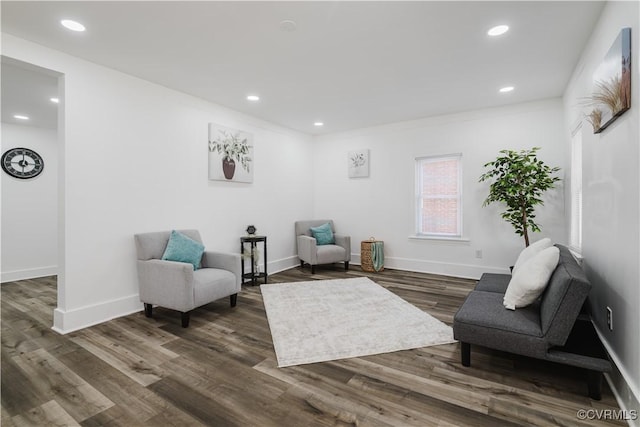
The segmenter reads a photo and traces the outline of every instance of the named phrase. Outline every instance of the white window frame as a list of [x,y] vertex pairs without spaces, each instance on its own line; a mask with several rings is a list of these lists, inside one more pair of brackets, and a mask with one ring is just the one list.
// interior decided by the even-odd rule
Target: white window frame
[[[463,213],[462,174],[463,166],[461,153],[444,155],[419,157],[415,159],[415,216],[415,237],[420,238],[443,239],[457,240],[462,239],[463,233]],[[457,196],[451,196],[457,199],[458,206],[457,225],[457,233],[426,233],[422,232],[422,217],[423,196],[422,198],[423,166],[424,162],[435,162],[444,160],[456,160],[458,163]]]
[[583,207],[582,168],[583,159],[582,152],[582,127],[580,122],[571,134],[571,164],[570,187],[570,198],[569,241],[569,247],[578,254],[581,254],[582,244],[583,216]]

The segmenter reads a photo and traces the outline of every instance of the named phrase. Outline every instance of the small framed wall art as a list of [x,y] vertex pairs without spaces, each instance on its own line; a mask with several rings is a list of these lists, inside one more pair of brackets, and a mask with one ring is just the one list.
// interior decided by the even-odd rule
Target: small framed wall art
[[348,154],[348,172],[349,178],[360,178],[369,176],[369,149],[362,149],[360,150],[350,151]]
[[209,180],[220,180],[225,181],[249,183],[253,182],[253,135],[247,132],[218,125],[213,123],[209,123],[208,160],[208,170]]

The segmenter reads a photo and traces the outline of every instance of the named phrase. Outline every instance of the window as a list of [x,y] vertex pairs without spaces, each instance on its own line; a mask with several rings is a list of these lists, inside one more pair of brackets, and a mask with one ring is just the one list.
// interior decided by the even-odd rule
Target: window
[[461,179],[462,175],[461,154],[437,157],[426,157],[416,159],[417,235],[437,237],[462,237],[462,226]]
[[570,182],[571,196],[570,227],[569,246],[578,252],[581,252],[582,240],[582,132],[581,125],[573,133],[571,141],[571,171]]

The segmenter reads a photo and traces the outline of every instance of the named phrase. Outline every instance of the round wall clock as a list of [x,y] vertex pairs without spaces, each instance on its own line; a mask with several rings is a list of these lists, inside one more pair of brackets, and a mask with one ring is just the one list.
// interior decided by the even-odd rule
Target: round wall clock
[[13,148],[8,150],[2,155],[1,162],[2,169],[11,176],[21,179],[27,179],[36,177],[41,173],[44,167],[44,162],[41,156],[33,150],[26,148]]

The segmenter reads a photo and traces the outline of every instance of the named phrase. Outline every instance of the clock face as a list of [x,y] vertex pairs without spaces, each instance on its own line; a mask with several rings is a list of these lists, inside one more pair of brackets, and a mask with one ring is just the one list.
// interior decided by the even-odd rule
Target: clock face
[[44,163],[42,157],[34,151],[26,148],[13,148],[8,150],[2,155],[1,162],[2,169],[8,174],[16,178],[23,179],[33,178],[39,175],[42,171],[44,167]]

